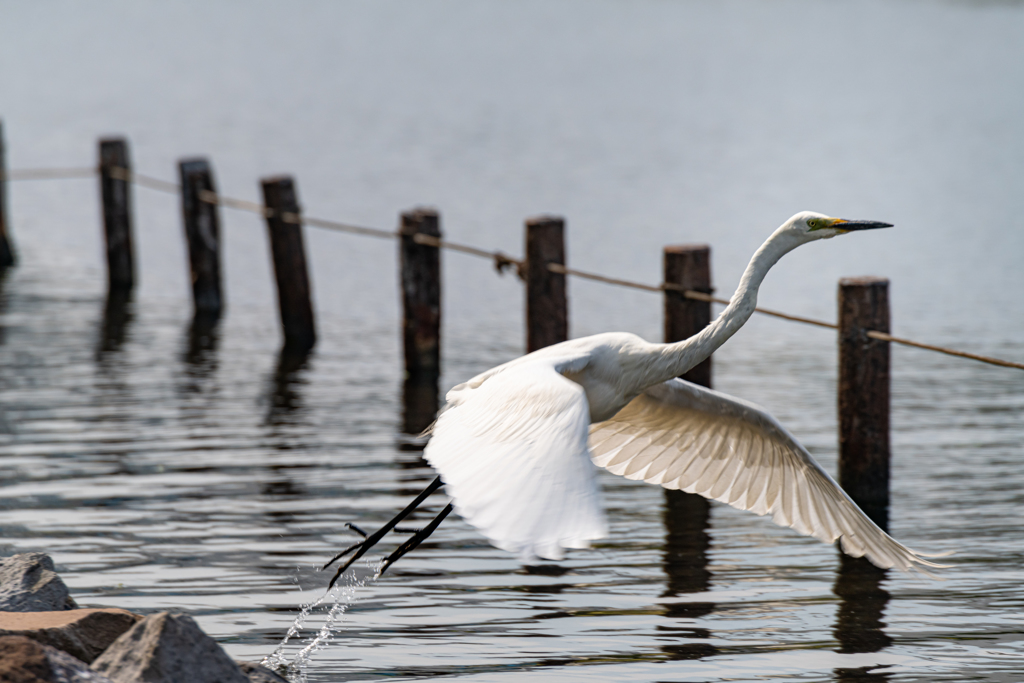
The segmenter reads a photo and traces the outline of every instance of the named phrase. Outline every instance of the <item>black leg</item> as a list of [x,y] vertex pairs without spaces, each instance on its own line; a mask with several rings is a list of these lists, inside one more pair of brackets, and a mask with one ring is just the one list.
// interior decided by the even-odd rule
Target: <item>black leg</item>
[[353,556],[339,568],[329,584],[329,591],[345,570],[361,557],[401,521],[413,511],[432,493],[443,484],[439,475],[410,504],[387,523],[371,535],[367,536],[364,540],[349,547],[332,558],[322,569],[326,569],[336,561],[354,551]]
[[453,504],[449,503],[425,528],[417,532],[390,555],[385,559],[378,573],[378,576],[383,574],[394,562],[407,553],[416,548],[419,544],[433,533],[440,524],[453,510]]

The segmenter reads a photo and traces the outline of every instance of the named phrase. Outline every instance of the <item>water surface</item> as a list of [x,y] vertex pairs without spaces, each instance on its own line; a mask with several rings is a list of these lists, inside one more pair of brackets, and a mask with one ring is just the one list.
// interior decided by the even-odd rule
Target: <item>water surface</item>
[[[522,219],[544,211],[567,215],[570,265],[657,283],[663,244],[710,242],[718,292],[729,292],[754,248],[784,219],[801,208],[897,223],[897,229],[817,243],[786,257],[765,282],[763,305],[833,319],[836,279],[863,273],[890,276],[894,333],[1019,360],[1023,358],[1024,210],[1024,6],[1017,2],[571,2],[177,3],[7,4],[0,30],[0,101],[11,167],[91,165],[98,134],[128,134],[137,170],[172,179],[179,156],[209,154],[224,192],[254,200],[261,175],[293,172],[308,213],[386,228],[415,204],[437,205],[449,237],[519,255]],[[321,343],[303,364],[281,357],[264,227],[253,215],[223,213],[228,316],[212,330],[192,325],[177,199],[140,189],[135,194],[141,286],[128,303],[106,301],[94,182],[12,183],[10,203],[22,265],[3,278],[0,303],[0,552],[49,551],[81,605],[186,610],[236,658],[261,659],[277,646],[302,604],[320,597],[328,577],[314,568],[354,538],[343,522],[371,527],[386,520],[433,477],[404,431],[394,244],[310,231],[308,237]],[[1017,681],[1024,673],[1021,597],[1024,375],[918,351],[893,349],[893,534],[913,548],[956,551],[941,581],[874,571],[840,559],[834,549],[725,506],[697,507],[653,487],[601,475],[612,533],[593,550],[573,553],[558,572],[529,573],[455,517],[382,579],[357,590],[334,643],[311,659],[309,681],[454,677],[486,682],[529,674],[559,681]],[[715,387],[767,406],[834,472],[836,446],[834,334],[762,318],[753,321],[716,356]],[[445,253],[444,388],[522,352],[522,285],[485,262]],[[624,329],[659,338],[659,297],[573,280],[570,284],[572,334]],[[320,625],[315,616],[288,652],[294,654]],[[422,519],[445,504],[437,495]]]

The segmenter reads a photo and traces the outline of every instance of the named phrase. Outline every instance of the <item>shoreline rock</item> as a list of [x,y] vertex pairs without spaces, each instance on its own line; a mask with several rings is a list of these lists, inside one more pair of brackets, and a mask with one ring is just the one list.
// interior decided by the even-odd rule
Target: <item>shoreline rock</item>
[[183,680],[192,683],[249,683],[249,679],[216,641],[206,634],[190,616],[163,612],[147,616],[124,633],[92,663],[91,668],[118,683],[176,683]]
[[77,609],[79,607],[71,597],[67,587],[56,572],[51,558],[43,553],[23,553],[0,559],[0,611],[15,612],[30,612],[53,611]]
[[215,683],[289,683],[285,678],[256,662],[236,662],[187,615],[164,612],[144,616],[120,609],[79,609],[64,583],[56,573],[52,559],[44,553],[26,553],[0,559],[0,683]]
[[92,662],[119,637],[144,617],[124,610],[112,609],[83,609],[56,611],[24,612],[0,612],[0,636],[13,635],[22,635],[65,652],[88,664]]
[[0,681],[7,683],[114,683],[109,679],[91,670],[85,663],[58,649],[24,636],[10,635],[0,637]]

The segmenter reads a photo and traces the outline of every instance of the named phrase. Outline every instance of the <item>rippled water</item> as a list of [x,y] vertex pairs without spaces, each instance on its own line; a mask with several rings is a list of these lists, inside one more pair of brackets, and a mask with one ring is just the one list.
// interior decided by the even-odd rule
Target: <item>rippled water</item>
[[[749,255],[773,227],[798,208],[893,221],[897,229],[817,244],[786,257],[764,286],[765,306],[833,318],[836,278],[873,272],[891,277],[895,334],[1023,359],[1024,223],[1024,5],[1013,2],[593,2],[306,3],[298,10],[280,3],[6,5],[0,29],[0,104],[11,167],[91,164],[96,134],[126,132],[139,170],[171,179],[179,155],[210,153],[223,190],[253,200],[259,176],[292,170],[309,213],[386,227],[416,202],[437,204],[450,237],[517,254],[523,217],[546,210],[568,215],[570,265],[656,283],[664,243],[710,241],[719,292],[729,292]],[[255,217],[225,212],[228,314],[212,329],[192,325],[176,199],[135,191],[141,286],[133,302],[105,300],[95,187],[91,181],[11,184],[12,225],[23,263],[0,282],[0,552],[51,552],[80,605],[188,611],[237,658],[260,659],[278,647],[300,607],[322,597],[328,577],[315,568],[355,538],[344,522],[371,527],[386,520],[434,476],[404,428],[393,244],[322,233],[308,234],[321,343],[304,362],[281,356],[263,227]],[[1024,375],[899,347],[893,350],[893,534],[915,549],[956,552],[940,581],[875,572],[840,558],[834,549],[721,505],[706,508],[653,487],[601,475],[612,528],[608,540],[543,572],[528,572],[455,517],[378,581],[357,588],[332,640],[305,668],[310,681],[459,677],[480,682],[529,674],[557,681],[1018,681],[1024,677],[1023,533]],[[716,356],[716,387],[767,406],[835,471],[835,346],[832,332],[756,319]],[[444,388],[522,352],[522,289],[515,279],[461,255],[445,254]],[[659,337],[659,297],[572,280],[572,333],[625,329]],[[283,651],[293,658],[323,624],[321,608]],[[359,582],[371,576],[377,556],[355,568]],[[436,494],[422,520],[445,504]]]

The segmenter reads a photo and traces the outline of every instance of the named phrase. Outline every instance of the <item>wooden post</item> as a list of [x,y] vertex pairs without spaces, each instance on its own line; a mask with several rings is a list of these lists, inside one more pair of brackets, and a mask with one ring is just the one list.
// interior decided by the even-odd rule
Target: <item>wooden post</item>
[[99,144],[100,166],[100,182],[108,266],[108,285],[110,290],[131,290],[134,285],[134,254],[131,221],[131,202],[130,183],[126,175],[130,170],[130,164],[127,141],[122,138],[101,139]]
[[[710,249],[709,245],[675,245],[665,247],[663,258],[663,281],[667,284],[676,284],[686,289],[711,294]],[[674,342],[684,340],[698,333],[711,322],[711,303],[686,298],[681,291],[666,290],[664,297],[664,342]],[[712,361],[709,357],[683,375],[683,379],[708,388],[712,387]]]
[[293,179],[287,176],[262,179],[263,202],[269,210],[266,220],[268,228],[274,268],[277,283],[279,308],[286,349],[300,353],[310,350],[316,343],[315,326],[302,232],[301,219]]
[[218,208],[216,204],[203,200],[202,193],[216,191],[209,162],[204,159],[182,160],[179,165],[184,226],[188,249],[195,315],[215,318],[220,315],[223,307],[220,261],[220,232]]
[[565,265],[564,220],[558,217],[542,216],[530,219],[526,223],[526,287],[527,353],[568,339],[568,312],[565,274],[552,272],[547,268],[550,263]]
[[888,303],[888,279],[864,277],[839,280],[839,391],[838,402],[839,424],[839,482],[848,495],[883,529],[887,529],[889,497],[890,448],[889,438],[890,418],[890,343],[869,338],[865,332],[872,330],[889,333],[890,315]]
[[7,197],[6,156],[5,151],[2,120],[0,120],[0,270],[16,264],[16,258],[11,241],[8,212]]
[[399,246],[401,279],[405,365],[407,376],[437,376],[440,372],[440,331],[441,309],[440,249],[434,245],[416,243],[415,235],[420,234],[439,239],[441,235],[438,213],[431,209],[421,208],[401,214],[400,242]]
[[[711,503],[702,496],[675,490],[665,490],[665,517],[666,535],[664,566],[668,579],[665,595],[703,592],[709,589],[711,575],[707,568],[707,552],[710,546],[710,538],[707,531]],[[710,247],[706,245],[674,245],[663,248],[663,281],[704,293],[711,294]],[[664,296],[664,341],[668,343],[684,340],[701,331],[711,320],[711,303],[687,299],[681,291],[666,290]],[[685,380],[711,388],[711,357],[681,376]]]

